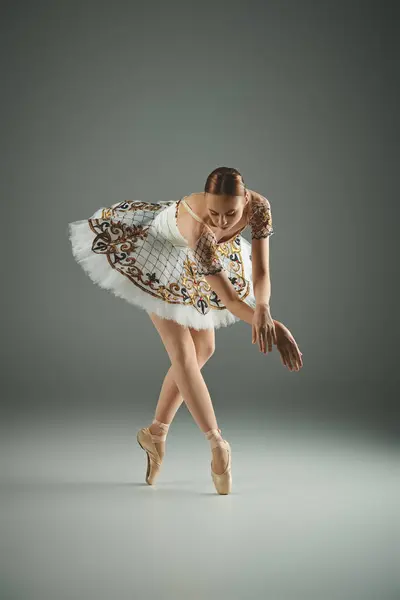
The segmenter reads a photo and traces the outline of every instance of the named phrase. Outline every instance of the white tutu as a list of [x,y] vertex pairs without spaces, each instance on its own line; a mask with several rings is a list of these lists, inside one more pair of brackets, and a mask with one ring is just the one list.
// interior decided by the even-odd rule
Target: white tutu
[[[199,330],[228,326],[240,320],[223,305],[202,274],[192,250],[180,233],[176,224],[176,211],[180,200],[153,203],[131,200],[115,204],[108,208],[100,208],[88,219],[68,223],[68,233],[74,257],[94,283],[149,313],[153,312],[159,316]],[[218,257],[240,299],[255,308],[255,301],[252,282],[251,244],[239,233],[235,238],[217,246]]]

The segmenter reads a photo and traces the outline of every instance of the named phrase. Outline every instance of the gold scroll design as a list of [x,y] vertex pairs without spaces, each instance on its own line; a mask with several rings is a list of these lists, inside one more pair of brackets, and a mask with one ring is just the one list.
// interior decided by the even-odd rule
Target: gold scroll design
[[[112,209],[104,209],[101,218],[87,220],[95,236],[92,245],[92,252],[105,255],[111,268],[116,270],[145,292],[168,303],[173,304],[191,305],[202,314],[206,314],[213,309],[221,310],[226,308],[204,277],[197,274],[197,266],[190,256],[190,251],[188,247],[182,266],[182,271],[179,280],[169,282],[167,286],[160,283],[155,273],[144,273],[136,264],[135,252],[139,249],[140,241],[146,239],[149,226],[144,226],[108,220],[115,214]],[[250,292],[249,281],[245,277],[240,240],[240,235],[232,240],[218,245],[217,252],[231,282],[242,301]],[[154,204],[140,203],[136,201],[133,210],[144,210],[148,210],[149,205],[151,209],[160,210],[159,206]]]
[[136,258],[128,255],[137,251],[139,246],[138,240],[145,240],[147,236],[148,225],[135,224],[133,215],[131,225],[122,220],[125,214],[138,211],[158,212],[162,208],[159,204],[153,203],[148,203],[139,201],[127,200],[103,209],[100,217],[88,220],[91,229],[96,235],[92,243],[92,251],[98,254],[103,254],[107,256],[110,266],[117,269],[117,264],[123,265],[128,268],[136,262]]
[[[197,266],[188,253],[185,263],[185,269],[181,279],[185,295],[190,299],[190,303],[202,314],[206,314],[211,310],[222,310],[226,308],[217,294],[204,277],[197,274]],[[243,300],[247,297],[250,291],[250,286],[249,281],[245,276],[242,257],[241,242],[241,237],[237,236],[233,240],[217,245],[217,256],[221,261],[234,288],[237,293],[239,298]]]

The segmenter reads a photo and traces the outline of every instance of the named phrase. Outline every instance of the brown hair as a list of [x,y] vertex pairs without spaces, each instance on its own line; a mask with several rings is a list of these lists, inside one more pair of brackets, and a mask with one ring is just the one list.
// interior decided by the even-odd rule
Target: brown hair
[[243,178],[239,171],[233,168],[223,167],[218,167],[208,175],[204,189],[206,193],[223,195],[244,196],[246,190]]

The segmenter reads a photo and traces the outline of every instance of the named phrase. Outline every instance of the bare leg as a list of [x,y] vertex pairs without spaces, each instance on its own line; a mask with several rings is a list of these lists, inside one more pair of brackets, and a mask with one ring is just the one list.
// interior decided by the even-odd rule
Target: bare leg
[[[167,424],[171,423],[177,412],[183,402],[183,398],[174,379],[172,364],[164,379],[159,398],[155,412],[155,419]],[[189,328],[190,333],[194,343],[197,361],[200,370],[213,354],[215,349],[215,329],[197,330]],[[153,433],[157,434],[155,430]]]
[[[171,424],[178,410],[183,402],[183,398],[176,384],[171,365],[164,379],[155,412],[154,419],[166,424]],[[213,354],[215,347],[215,329],[197,330],[189,328],[195,347],[198,365],[200,370]],[[152,434],[157,435],[162,435],[163,431],[158,424],[153,422],[149,427]],[[155,443],[159,456],[163,457],[165,453],[165,441],[160,441]]]
[[[178,410],[183,402],[182,396],[176,384],[171,366],[167,372],[163,382],[155,412],[154,418],[166,424],[171,424]],[[200,370],[213,354],[215,349],[215,329],[198,330],[188,327],[194,343],[198,363]],[[156,435],[160,435],[163,433],[156,424],[152,424],[150,428],[151,432]],[[286,328],[278,321],[274,321],[276,329],[278,334]],[[163,441],[159,444],[164,446]]]
[[[191,414],[201,430],[205,433],[212,429],[218,429],[217,421],[209,392],[201,372],[201,364],[204,360],[204,355],[212,354],[214,347],[213,337],[204,338],[196,333],[192,336],[193,332],[172,320],[161,318],[151,312],[150,317],[158,331],[171,361],[170,374],[170,380],[164,383],[167,391],[171,392],[164,397],[171,399],[172,381],[174,381],[180,395],[184,400]],[[171,407],[161,398],[160,412],[156,411],[156,418],[162,422],[168,423],[172,422],[164,419],[172,419],[183,400],[176,395],[174,402]],[[226,449],[218,448],[214,455],[214,470],[222,472],[227,458]],[[202,347],[207,348],[199,361],[197,357],[195,340],[196,339],[200,348],[202,338],[207,340]]]

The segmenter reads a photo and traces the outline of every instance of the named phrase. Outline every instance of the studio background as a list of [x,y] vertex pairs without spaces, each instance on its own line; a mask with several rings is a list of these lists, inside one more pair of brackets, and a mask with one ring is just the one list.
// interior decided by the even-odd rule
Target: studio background
[[[207,175],[218,166],[236,167],[242,174],[246,185],[270,199],[275,233],[270,239],[271,313],[291,330],[303,354],[304,365],[299,373],[287,371],[275,350],[264,356],[251,342],[251,326],[242,322],[216,331],[216,352],[203,369],[220,425],[239,457],[252,447],[263,449],[266,469],[279,471],[277,457],[290,456],[280,472],[290,498],[289,470],[305,465],[296,440],[316,440],[307,457],[317,462],[329,439],[339,472],[349,464],[348,481],[353,483],[357,467],[365,468],[365,487],[352,494],[354,515],[372,488],[377,494],[357,541],[364,549],[363,560],[352,547],[341,588],[333,572],[319,568],[330,599],[393,598],[398,585],[392,560],[394,543],[395,459],[397,451],[399,370],[395,365],[398,331],[397,289],[398,187],[394,179],[398,100],[396,21],[398,10],[393,2],[274,1],[264,2],[195,3],[61,2],[7,2],[2,11],[2,111],[3,311],[1,434],[6,496],[11,515],[20,497],[13,486],[41,481],[122,482],[142,481],[143,461],[135,440],[136,429],[150,422],[170,360],[147,313],[93,284],[73,258],[67,231],[68,222],[90,217],[97,208],[128,199],[156,202],[202,191]],[[229,596],[262,597],[267,590],[285,599],[313,597],[312,562],[303,564],[300,577],[294,557],[287,555],[267,579],[247,565]],[[57,600],[74,596],[61,565],[49,575],[18,542],[26,531],[20,521],[20,530],[5,537],[21,567],[18,578],[14,560],[4,561],[4,588],[25,584],[28,598],[45,597],[58,589]],[[175,467],[192,449],[199,452],[199,473],[208,484],[208,448],[184,404],[170,429],[170,462],[164,477],[171,485],[191,474],[187,470],[174,480]],[[128,569],[113,589],[116,597],[148,597],[135,561],[136,584],[130,581],[128,562],[121,563]],[[342,538],[328,537],[323,545],[318,527],[309,557],[332,542],[337,566],[353,513],[349,513],[349,526]],[[187,586],[167,588],[172,597],[203,597],[187,574]],[[167,517],[156,502],[149,522],[172,528],[177,505]],[[247,455],[242,464],[241,494],[247,496],[244,480],[254,457]],[[90,577],[85,598],[102,596]],[[228,569],[247,564],[239,553]],[[298,578],[297,590],[284,585]],[[48,557],[54,545],[42,543]],[[106,581],[117,580],[118,567]],[[224,523],[233,536],[234,525]]]

